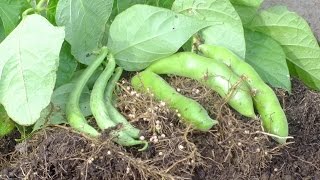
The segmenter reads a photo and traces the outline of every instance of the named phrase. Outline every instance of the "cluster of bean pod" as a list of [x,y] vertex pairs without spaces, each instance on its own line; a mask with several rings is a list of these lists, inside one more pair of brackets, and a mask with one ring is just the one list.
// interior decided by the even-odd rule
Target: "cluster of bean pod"
[[102,134],[90,125],[89,125],[81,111],[79,105],[79,101],[81,93],[87,82],[94,72],[104,61],[107,57],[108,62],[104,70],[96,81],[92,90],[90,100],[90,108],[99,128],[103,131],[107,130],[112,140],[120,145],[125,146],[144,145],[139,151],[145,150],[148,146],[147,142],[143,140],[139,140],[140,134],[140,130],[134,127],[116,110],[111,101],[112,97],[112,93],[115,87],[115,85],[122,73],[122,67],[115,68],[115,60],[112,54],[108,52],[108,48],[103,47],[99,55],[95,61],[85,69],[76,82],[73,90],[70,94],[68,102],[66,106],[66,113],[69,124],[76,130],[94,137],[98,137]]
[[214,125],[218,123],[216,120],[212,120],[202,106],[195,101],[184,96],[178,93],[157,74],[170,74],[190,78],[195,80],[217,92],[231,107],[244,116],[252,118],[256,118],[255,109],[260,114],[264,130],[270,134],[278,143],[285,143],[288,136],[288,123],[284,112],[273,90],[263,81],[255,70],[251,66],[227,49],[219,46],[214,46],[203,44],[198,47],[201,55],[190,52],[180,52],[165,58],[156,61],[152,64],[144,71],[139,73],[131,79],[132,84],[135,89],[142,92],[149,92],[153,93],[156,99],[166,102],[170,107],[178,110],[184,120],[195,129],[204,131],[208,130]]

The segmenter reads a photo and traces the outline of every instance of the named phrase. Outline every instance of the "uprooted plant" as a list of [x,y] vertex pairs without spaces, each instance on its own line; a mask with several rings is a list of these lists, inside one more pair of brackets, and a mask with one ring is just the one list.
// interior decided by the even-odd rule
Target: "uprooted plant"
[[[79,132],[97,138],[106,132],[115,143],[124,146],[143,145],[141,151],[147,149],[148,143],[140,130],[130,124],[114,105],[117,98],[113,94],[115,86],[123,71],[142,71],[132,78],[132,85],[138,91],[153,94],[156,100],[163,102],[174,111],[176,110],[187,126],[191,125],[193,130],[205,133],[218,123],[220,116],[210,117],[207,111],[196,101],[180,94],[163,80],[160,74],[175,75],[193,79],[215,91],[235,110],[244,116],[254,119],[262,119],[262,126],[265,133],[280,143],[285,143],[289,137],[286,116],[271,86],[291,92],[290,75],[298,77],[309,87],[316,90],[320,90],[320,48],[307,23],[299,16],[283,7],[273,7],[266,10],[258,11],[261,1],[209,0],[205,2],[198,0],[179,0],[163,3],[148,1],[141,3],[126,3],[118,0],[74,1],[42,0],[40,1],[3,1],[6,10],[13,10],[13,16],[7,19],[0,11],[0,75],[0,93],[1,113],[0,136],[4,136],[14,130],[16,124],[24,139],[46,125],[67,124]],[[100,132],[94,124],[90,124],[89,117],[93,117]]]

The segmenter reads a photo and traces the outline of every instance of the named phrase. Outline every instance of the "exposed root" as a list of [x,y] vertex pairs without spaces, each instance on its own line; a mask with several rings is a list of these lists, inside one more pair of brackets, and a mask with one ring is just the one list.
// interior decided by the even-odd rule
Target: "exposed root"
[[50,179],[166,179],[211,179],[220,177],[224,179],[237,178],[247,179],[254,177],[259,177],[258,170],[266,167],[271,160],[273,156],[279,155],[279,148],[271,142],[267,135],[255,132],[261,131],[261,126],[259,121],[242,117],[226,105],[224,100],[215,93],[194,81],[189,79],[172,76],[166,78],[170,84],[183,94],[197,101],[207,109],[211,117],[218,120],[219,124],[206,133],[195,131],[185,124],[180,118],[179,113],[168,108],[164,102],[155,101],[150,94],[141,94],[134,91],[128,82],[124,78],[118,85],[116,106],[130,122],[144,131],[143,136],[151,144],[146,152],[138,152],[137,147],[125,148],[116,145],[109,139],[92,140],[72,131],[66,126],[56,126],[52,128],[48,128],[38,133],[32,138],[25,142],[27,148],[23,151],[15,151],[14,159],[10,160],[11,166],[3,169],[1,173],[3,178]]

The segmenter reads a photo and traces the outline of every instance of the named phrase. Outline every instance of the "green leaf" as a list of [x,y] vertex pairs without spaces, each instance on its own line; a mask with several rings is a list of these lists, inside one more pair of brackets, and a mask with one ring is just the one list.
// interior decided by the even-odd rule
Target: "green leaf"
[[115,0],[117,3],[116,9],[117,7],[117,12],[118,14],[122,12],[132,6],[138,4],[146,4],[147,0]]
[[240,17],[244,25],[249,23],[254,17],[257,13],[257,11],[262,3],[264,1],[262,0],[230,0],[230,1],[236,10]]
[[289,69],[291,74],[298,76],[305,84],[311,88],[316,90],[320,90],[320,49],[316,39],[311,29],[306,21],[296,13],[288,11],[286,7],[280,6],[276,6],[263,11],[257,16],[253,20],[250,26],[253,30],[261,32],[271,37],[277,41],[282,47],[286,55],[288,62]]
[[15,127],[15,123],[11,120],[10,119],[6,112],[6,111],[3,106],[3,105],[0,104],[0,138],[6,135],[7,135],[12,132]]
[[246,60],[258,73],[263,80],[267,83],[274,87],[281,88],[291,92],[291,84],[290,77],[285,54],[281,47],[276,41],[269,37],[261,33],[248,30],[246,30],[245,35],[247,48],[246,55]]
[[71,51],[75,58],[81,62],[88,65],[95,59],[95,55],[90,55],[94,50],[98,50],[101,45],[107,22],[111,13],[113,4],[113,0],[62,0],[58,2],[56,13],[56,22],[58,25],[65,26],[66,36],[66,40],[70,43],[71,47]]
[[146,4],[154,6],[168,8],[166,9],[171,9],[172,3],[173,5],[174,0],[114,0],[114,5],[111,17],[112,20],[119,14],[130,7],[137,4]]
[[[65,84],[56,89],[53,93],[51,101],[55,107],[58,107],[63,110],[64,113],[65,111],[65,106],[68,100],[69,95],[72,90],[73,90],[74,86],[74,84],[72,83],[67,83],[69,84]],[[81,95],[79,105],[80,103],[80,108],[84,116],[88,116],[92,114],[90,108],[90,92],[88,88],[86,86]]]
[[18,24],[21,18],[21,13],[30,6],[25,0],[0,0],[0,19],[2,19],[3,25],[5,31],[5,35],[8,35]]
[[160,7],[167,8],[167,9],[171,9],[172,6],[175,0],[148,0],[147,3],[149,5]]
[[0,45],[0,55],[1,59],[0,64],[0,73],[1,77],[0,82],[0,98],[1,104],[3,104],[10,118],[17,123],[24,126],[33,125],[40,116],[40,112],[49,104],[55,83],[56,77],[56,72],[58,68],[59,54],[64,37],[64,29],[60,27],[55,27],[42,16],[34,14],[26,17]]
[[58,87],[70,81],[73,75],[77,68],[78,63],[77,62],[75,58],[71,55],[71,49],[70,45],[66,42],[64,42],[61,49],[59,57],[59,65],[57,73],[57,78],[55,87]]
[[167,9],[149,6],[147,5],[134,5],[116,17],[111,26],[109,35],[108,46],[115,56],[118,65],[123,67],[125,70],[130,71],[142,70],[156,60],[170,55],[174,53],[196,32],[205,27],[212,25],[202,21],[176,13]]
[[3,24],[0,18],[0,44],[5,38],[5,34]]
[[245,57],[245,51],[246,49],[245,44],[244,33],[241,20],[236,11],[232,5],[228,0],[205,0],[207,1],[199,0],[176,0],[173,5],[172,9],[177,12],[190,16],[195,17],[200,21],[209,23],[212,21],[221,22],[220,24],[216,24],[202,30],[200,34],[206,44],[218,45],[223,46],[229,49],[235,53],[239,56],[243,58]]
[[63,110],[58,107],[54,106],[51,102],[41,113],[41,115],[40,117],[34,125],[31,133],[35,132],[45,127],[51,125],[65,124],[69,123],[67,122],[65,114]]
[[[99,77],[100,75],[103,71],[104,70],[103,67],[99,67],[99,68],[95,70],[95,71],[89,79],[87,83],[86,84],[87,88],[88,87],[91,91],[93,87],[95,82]],[[83,69],[76,71],[73,76],[71,80],[71,84],[72,83],[78,80],[81,73],[83,73],[84,69]]]
[[49,0],[48,5],[46,9],[47,18],[52,24],[56,25],[55,17],[56,13],[56,10],[57,4],[59,0]]

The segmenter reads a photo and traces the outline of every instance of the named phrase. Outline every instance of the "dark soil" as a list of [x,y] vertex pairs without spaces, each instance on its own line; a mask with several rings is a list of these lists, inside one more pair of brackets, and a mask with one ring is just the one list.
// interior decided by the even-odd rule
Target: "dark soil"
[[186,126],[179,119],[179,114],[170,110],[159,102],[153,100],[150,96],[138,94],[132,91],[126,80],[119,84],[118,103],[118,108],[131,122],[144,131],[144,137],[151,143],[147,151],[137,152],[138,147],[126,148],[115,145],[108,137],[98,140],[93,140],[74,132],[65,126],[56,126],[44,129],[25,142],[16,144],[14,140],[17,134],[0,140],[0,179],[19,179],[23,178],[30,179],[320,179],[320,93],[316,93],[309,90],[296,80],[293,81],[293,91],[291,95],[278,91],[279,98],[286,112],[289,121],[290,135],[295,138],[284,146],[279,146],[261,132],[260,121],[244,118],[230,109],[225,104],[216,94],[188,79],[171,77],[170,82],[173,86],[180,89],[182,93],[196,100],[206,108],[211,116],[219,120],[219,125],[215,127],[209,132],[204,133],[195,131]]

